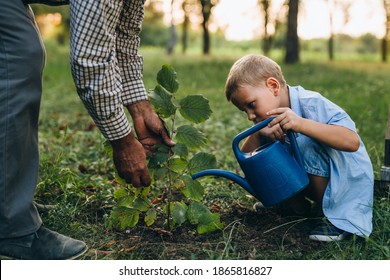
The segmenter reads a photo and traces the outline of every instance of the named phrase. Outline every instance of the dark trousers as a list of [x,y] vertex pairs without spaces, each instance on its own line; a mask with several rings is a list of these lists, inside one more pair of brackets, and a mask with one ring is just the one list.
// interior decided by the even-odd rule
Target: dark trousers
[[30,8],[24,5],[21,0],[0,0],[0,238],[18,237],[35,232],[41,226],[42,222],[33,203],[33,198],[37,182],[39,161],[38,148],[38,120],[42,87],[42,74],[45,57],[45,51]]

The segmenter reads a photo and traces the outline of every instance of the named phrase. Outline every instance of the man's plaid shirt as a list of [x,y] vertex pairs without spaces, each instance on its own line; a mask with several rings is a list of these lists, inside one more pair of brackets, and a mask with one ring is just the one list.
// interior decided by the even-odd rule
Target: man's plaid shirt
[[115,140],[124,137],[130,132],[131,128],[124,111],[124,106],[148,99],[142,79],[143,59],[138,53],[140,42],[139,36],[144,15],[144,0],[114,0],[110,1],[98,0],[70,0],[71,21],[70,26],[70,52],[72,73],[78,93],[89,113],[106,139]]

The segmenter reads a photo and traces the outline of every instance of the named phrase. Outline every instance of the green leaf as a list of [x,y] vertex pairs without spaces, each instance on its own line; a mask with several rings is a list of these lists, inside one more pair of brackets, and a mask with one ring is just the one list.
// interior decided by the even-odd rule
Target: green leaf
[[139,214],[137,210],[133,208],[123,207],[124,206],[119,206],[115,208],[114,208],[111,213],[111,220],[113,223],[115,227],[119,227],[121,229],[125,229],[129,227],[133,227],[137,225],[139,220]]
[[105,140],[103,144],[104,150],[107,154],[108,155],[111,157],[113,156],[113,150],[111,145],[109,141],[107,140]]
[[120,206],[132,206],[132,204],[134,200],[135,197],[134,196],[129,194],[129,193],[126,189],[120,188],[122,189],[115,190],[113,195],[115,200],[117,201],[117,205]]
[[203,204],[199,202],[192,202],[188,208],[187,213],[187,217],[191,224],[197,224],[197,232],[200,234],[208,233],[217,230],[223,229],[224,224],[220,222],[220,215],[217,213],[213,213]]
[[133,207],[136,209],[142,212],[145,212],[149,210],[149,206],[147,202],[142,198],[138,197],[134,200]]
[[149,165],[149,169],[151,172],[151,176],[153,176],[153,179],[156,181],[162,180],[168,174],[168,170],[164,167],[156,166],[158,167],[150,167]]
[[148,187],[144,187],[138,188],[136,188],[141,190],[141,191],[139,195],[137,195],[143,198],[146,198],[150,193],[151,189],[149,185]]
[[124,197],[123,197],[119,199],[118,200],[117,205],[120,206],[132,206],[134,201],[135,196],[126,196]]
[[171,158],[168,163],[169,164],[169,168],[173,171],[178,173],[179,172],[183,172],[186,168],[188,164],[187,161],[181,158]]
[[195,149],[203,147],[206,144],[207,140],[205,136],[199,131],[195,128],[191,126],[187,125],[183,125],[177,128],[176,141],[179,142],[185,145],[191,149]]
[[172,94],[168,92],[165,88],[159,85],[157,85],[154,90],[150,91],[149,94],[151,104],[153,105],[155,110],[161,117],[166,118],[167,118],[175,114],[176,110],[176,106],[173,104],[172,99]]
[[187,219],[186,215],[187,209],[188,207],[184,204],[186,203],[178,202],[177,201],[173,203],[172,208],[172,218],[175,223],[179,225],[183,224]]
[[204,215],[208,215],[211,213],[209,209],[202,203],[198,202],[195,201],[190,204],[187,211],[187,217],[191,224],[199,224],[199,221],[202,220],[202,216]]
[[165,64],[158,73],[157,76],[157,82],[167,90],[172,93],[174,93],[178,90],[179,86],[179,83],[177,79],[177,74],[173,67],[170,65]]
[[182,116],[189,121],[196,123],[200,123],[203,122],[209,118],[212,112],[209,105],[209,101],[201,95],[189,95],[182,99],[179,104],[180,105],[180,109],[179,110]]
[[122,178],[121,178],[117,172],[115,172],[114,175],[114,179],[119,185],[124,186],[128,185],[126,181]]
[[169,147],[163,144],[157,144],[156,146],[155,144],[156,150],[153,154],[149,160],[149,164],[151,167],[155,167],[160,166],[168,160],[170,156],[170,152]]
[[189,176],[188,175],[184,175],[182,178],[185,183],[186,187],[182,189],[181,190],[184,195],[188,198],[195,201],[201,201],[203,198],[204,192],[204,188],[198,181],[194,180]]
[[198,227],[197,228],[197,232],[200,234],[204,234],[209,233],[214,231],[223,229],[224,228],[224,224],[220,221],[220,215],[217,213],[210,213],[210,215],[208,215],[202,216],[202,220],[199,223]]
[[203,153],[205,152],[200,152],[193,156],[193,158],[189,161],[188,168],[190,174],[193,174],[206,169],[211,169],[216,168],[217,164],[215,156],[211,154]]
[[151,226],[155,221],[157,217],[157,212],[153,209],[151,208],[146,212],[144,220],[146,225],[149,226]]
[[188,151],[187,146],[181,143],[176,143],[176,145],[175,146],[171,148],[173,153],[176,155],[180,157],[186,157],[188,155]]
[[123,188],[121,188],[116,190],[115,190],[113,194],[114,199],[117,200],[122,199],[120,198],[127,197],[129,195],[127,190]]

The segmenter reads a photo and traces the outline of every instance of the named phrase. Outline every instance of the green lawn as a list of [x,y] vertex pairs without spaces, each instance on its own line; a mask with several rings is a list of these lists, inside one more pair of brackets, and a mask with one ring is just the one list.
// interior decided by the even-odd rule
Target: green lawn
[[[111,230],[106,227],[110,209],[113,204],[113,166],[111,160],[104,152],[103,145],[104,140],[96,129],[78,97],[73,85],[68,60],[68,49],[47,41],[47,63],[44,74],[44,91],[41,108],[40,127],[41,170],[36,198],[38,202],[56,204],[57,209],[43,215],[44,222],[52,228],[84,240],[101,254],[90,254],[85,258],[100,259],[131,258],[152,257],[140,249],[138,253],[125,254],[122,242],[123,234]],[[289,85],[300,85],[308,89],[318,91],[345,109],[354,120],[373,162],[375,175],[378,180],[384,154],[384,137],[390,100],[390,65],[377,62],[357,61],[328,62],[305,59],[300,65],[281,65]],[[204,151],[215,154],[221,168],[235,171],[239,170],[231,149],[231,141],[237,133],[251,125],[244,114],[236,109],[224,99],[224,85],[227,74],[233,62],[243,54],[226,54],[205,57],[197,54],[166,56],[164,52],[154,49],[141,49],[145,60],[144,71],[144,81],[147,89],[153,88],[156,84],[155,77],[162,64],[170,64],[176,69],[180,83],[179,95],[200,93],[209,99],[213,113],[211,118],[204,123],[198,125],[209,138],[209,142]],[[297,257],[303,259],[379,259],[390,258],[390,201],[388,192],[376,198],[375,208],[374,231],[371,237],[362,242],[350,241],[343,244],[320,246]],[[205,200],[211,204],[221,205],[221,213],[233,204],[250,206],[250,202],[241,189],[216,180],[215,185],[206,196]],[[177,254],[180,248],[176,248],[176,254],[161,254],[162,258],[174,258],[179,255],[185,258],[240,258],[245,255],[234,241],[230,239],[229,231],[224,231],[221,237],[226,249],[228,245],[232,248],[230,254],[226,254],[226,250],[220,251],[220,246],[216,245],[205,254],[205,249],[185,254]],[[295,256],[281,245],[277,251],[267,252],[264,258],[291,259]],[[238,228],[230,223],[230,233]],[[142,236],[143,228],[136,233]],[[277,61],[279,56],[275,55]]]

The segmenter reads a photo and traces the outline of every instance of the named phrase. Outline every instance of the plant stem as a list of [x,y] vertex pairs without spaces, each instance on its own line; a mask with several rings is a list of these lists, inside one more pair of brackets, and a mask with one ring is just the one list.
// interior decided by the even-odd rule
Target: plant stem
[[[171,228],[170,224],[171,210],[172,192],[172,177],[171,170],[169,164],[170,164],[168,159],[167,165],[168,175],[167,194],[168,207],[167,212],[167,225],[169,231]],[[171,128],[172,128],[170,135],[170,138],[173,139],[175,128],[175,120],[176,114],[171,117],[172,124]]]
[[169,231],[171,229],[170,222],[171,213],[171,209],[172,193],[172,179],[170,170],[169,166],[169,162],[168,165],[168,182],[167,189],[168,193],[167,197],[168,201],[167,225]]
[[171,121],[172,119],[172,126],[171,124],[172,129],[170,135],[170,137],[172,140],[175,133],[175,124],[176,114],[172,117]]

